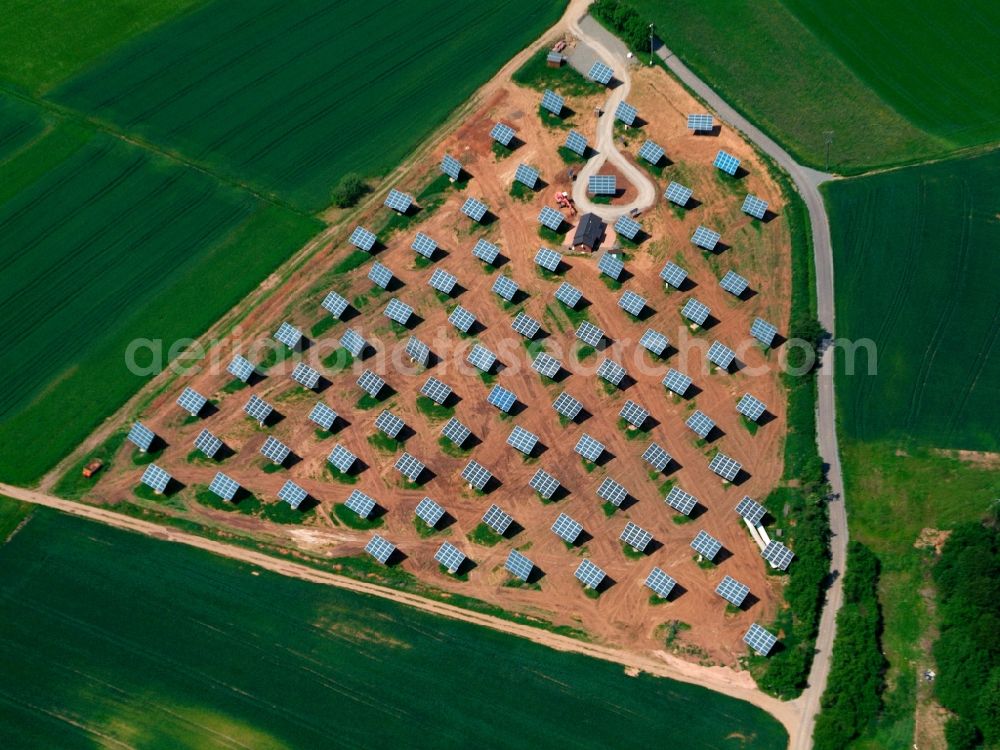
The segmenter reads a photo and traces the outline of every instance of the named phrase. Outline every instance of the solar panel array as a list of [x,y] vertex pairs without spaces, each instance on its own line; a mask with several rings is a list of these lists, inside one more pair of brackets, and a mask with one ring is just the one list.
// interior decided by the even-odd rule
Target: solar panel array
[[617,219],[614,225],[614,229],[616,233],[630,240],[635,240],[641,229],[641,225],[636,221],[627,215],[623,215]]
[[496,356],[488,349],[476,343],[467,356],[467,362],[483,372],[490,373],[496,362]]
[[300,362],[295,365],[290,377],[294,381],[309,389],[315,389],[319,383],[320,377],[320,373],[315,369],[304,363]]
[[359,490],[356,489],[351,492],[344,505],[363,519],[368,519],[376,506],[374,499]]
[[396,548],[391,542],[376,534],[372,538],[365,546],[365,551],[380,563],[386,564],[392,556]]
[[635,317],[641,316],[646,306],[646,300],[640,295],[628,289],[620,298],[618,304],[619,307]]
[[539,213],[538,220],[541,224],[556,232],[559,230],[564,220],[563,214],[549,206],[543,206]]
[[291,480],[286,480],[285,484],[278,490],[277,496],[280,500],[286,502],[293,509],[298,509],[301,504],[308,496],[308,492],[303,488]]
[[374,262],[368,274],[368,278],[379,287],[386,289],[391,285],[393,278],[393,274],[391,270],[379,262]]
[[266,421],[273,411],[273,407],[268,403],[256,395],[252,395],[244,407],[244,412],[249,416],[262,424]]
[[363,227],[357,226],[352,232],[349,238],[349,242],[357,248],[366,252],[370,252],[377,240],[376,235]]
[[466,199],[461,209],[462,213],[478,223],[482,221],[488,209],[487,205],[483,202],[477,199],[471,197]]
[[703,325],[707,320],[710,313],[710,308],[694,298],[689,298],[681,310],[682,315],[689,320],[699,325]]
[[415,237],[410,248],[420,255],[428,259],[433,258],[434,254],[438,247],[438,243],[428,235],[422,232],[418,232]]
[[773,343],[774,339],[777,334],[777,329],[774,325],[767,322],[760,318],[756,318],[751,325],[750,330],[751,335],[766,346],[770,347]]
[[197,416],[207,402],[206,398],[196,391],[189,387],[185,387],[176,402],[179,406],[193,416]]
[[647,329],[640,339],[639,343],[641,346],[657,356],[662,356],[669,346],[669,340],[665,335],[652,329]]
[[204,428],[195,439],[194,444],[195,449],[200,451],[209,458],[213,458],[223,446],[223,441]]
[[290,448],[280,441],[272,436],[268,436],[264,442],[260,449],[260,453],[275,464],[282,465],[290,453]]
[[567,149],[581,156],[585,156],[588,146],[588,142],[586,138],[576,130],[571,130],[567,135],[564,145]]
[[687,117],[687,128],[694,131],[709,131],[713,130],[714,126],[713,116],[709,114],[689,114]]
[[564,513],[560,513],[550,529],[558,536],[569,544],[573,544],[578,538],[583,530],[582,525]]
[[576,419],[583,407],[581,402],[566,392],[562,392],[555,400],[552,406],[562,416],[570,420]]
[[720,281],[720,286],[725,290],[738,297],[742,295],[749,285],[749,281],[742,276],[729,269]]
[[651,533],[630,521],[629,521],[621,533],[619,539],[630,546],[637,551],[642,552],[645,550],[653,538]]
[[445,512],[444,508],[435,501],[428,497],[424,497],[417,505],[415,509],[415,515],[430,527],[434,529],[444,516]]
[[665,503],[684,515],[688,517],[695,508],[697,503],[696,497],[674,485],[665,497]]
[[749,193],[742,204],[742,211],[745,213],[758,219],[764,219],[768,206],[767,202]]
[[675,288],[680,288],[687,277],[687,273],[683,268],[672,262],[667,262],[660,273],[660,278],[666,283]]
[[538,354],[531,364],[532,369],[545,376],[553,379],[557,376],[561,368],[561,363],[552,356],[543,352]]
[[396,438],[405,426],[405,422],[400,418],[388,410],[382,410],[376,418],[374,423],[376,428],[390,438]]
[[458,330],[467,333],[471,329],[476,322],[475,316],[459,304],[448,317],[448,321]]
[[702,226],[698,226],[692,236],[691,242],[697,246],[709,251],[713,251],[716,247],[721,237],[720,233]]
[[429,377],[421,388],[420,393],[429,398],[437,404],[440,405],[444,404],[452,393],[452,389],[445,383],[434,377]]
[[412,203],[412,197],[396,189],[391,189],[388,194],[384,204],[385,206],[404,215],[409,209]]
[[336,412],[326,404],[318,401],[309,414],[309,420],[316,424],[324,430],[330,431],[338,416]]
[[696,552],[707,560],[712,561],[721,550],[722,546],[720,542],[704,530],[700,530],[690,545]]
[[460,569],[466,558],[465,554],[449,542],[443,542],[435,554],[434,559],[446,569],[450,573],[454,574]]
[[542,469],[538,469],[529,481],[529,487],[535,490],[542,499],[550,499],[559,488],[561,483],[552,475]]
[[741,517],[745,519],[753,526],[758,526],[768,511],[763,506],[748,496],[746,496],[736,505],[735,510]]
[[706,438],[715,427],[714,421],[701,411],[697,409],[685,422],[686,426],[702,438]]
[[487,402],[504,412],[507,414],[516,402],[516,395],[508,389],[498,385],[494,385],[487,397]]
[[582,293],[572,285],[567,282],[563,282],[557,289],[554,295],[557,300],[571,308],[575,308],[582,298]]
[[586,344],[595,347],[600,345],[604,337],[603,330],[588,321],[583,321],[575,332],[575,336],[580,340]]
[[740,160],[724,150],[720,150],[714,160],[713,165],[727,174],[735,176],[739,168]]
[[340,345],[355,357],[361,356],[368,347],[368,343],[357,331],[352,328],[348,328],[343,331],[340,337]]
[[598,269],[604,274],[617,281],[624,269],[624,264],[620,259],[609,253],[604,253],[598,261]]
[[457,283],[457,277],[450,273],[441,269],[435,269],[428,282],[431,287],[444,294],[450,294]]
[[472,255],[477,258],[489,264],[493,264],[496,260],[499,253],[499,247],[485,239],[479,238],[472,249]]
[[341,473],[346,474],[350,471],[356,460],[354,454],[340,444],[334,446],[328,457],[328,462]]
[[645,586],[651,590],[658,596],[663,599],[667,599],[676,585],[676,580],[658,567],[654,567],[645,580]]
[[405,352],[408,357],[415,362],[426,367],[430,359],[430,350],[428,346],[417,338],[410,336],[405,347]]
[[452,417],[448,421],[442,428],[442,435],[448,439],[460,448],[471,435],[471,431],[456,418]]
[[405,478],[411,482],[416,482],[419,478],[426,468],[425,464],[407,452],[405,452],[396,460],[395,467]]
[[141,484],[149,487],[157,493],[163,493],[169,485],[172,478],[170,474],[155,464],[149,464],[143,473],[140,479]]
[[331,291],[326,296],[320,306],[327,310],[334,318],[339,319],[348,307],[348,301],[338,293]]
[[516,168],[514,180],[532,189],[535,189],[540,176],[539,171],[533,167],[522,163]]
[[585,459],[592,462],[596,462],[601,456],[605,450],[603,444],[593,438],[585,432],[580,438],[574,449],[576,453],[580,455]]
[[507,444],[524,454],[530,456],[533,452],[538,442],[538,437],[529,431],[519,426],[515,426],[507,439]]
[[657,471],[663,471],[669,464],[672,459],[671,455],[659,445],[654,442],[649,445],[642,455],[643,460],[644,460]]
[[145,426],[139,422],[135,422],[128,432],[127,439],[135,445],[141,451],[147,451],[152,444],[155,438],[155,434]]
[[617,191],[617,186],[616,175],[610,175],[599,174],[588,176],[588,192],[593,195],[605,195],[614,196]]
[[770,540],[760,555],[774,568],[782,571],[786,570],[794,557],[794,553],[782,543],[776,540]]
[[440,166],[441,171],[453,180],[458,180],[460,177],[462,169],[461,163],[449,154],[445,154],[442,159]]
[[505,276],[498,276],[492,287],[492,291],[507,301],[512,301],[516,295],[519,289],[518,285],[512,278]]
[[244,383],[248,381],[255,369],[253,364],[244,357],[236,354],[226,370],[237,379]]
[[685,396],[692,383],[692,379],[688,376],[670,367],[661,383],[670,390],[680,396]]
[[273,336],[276,340],[292,349],[296,349],[302,338],[302,332],[287,322],[283,322]]
[[741,398],[736,407],[738,412],[751,420],[755,422],[764,414],[766,407],[764,403],[750,394],[746,392]]
[[513,517],[504,511],[497,505],[493,503],[482,517],[482,521],[492,530],[501,535],[504,535],[513,522]]
[[693,193],[692,189],[676,182],[670,182],[663,196],[671,202],[683,208],[687,206],[691,198]]
[[729,347],[717,341],[713,341],[708,351],[707,356],[708,360],[722,369],[728,370],[735,358],[735,352]]
[[474,488],[481,491],[489,482],[492,478],[491,472],[474,460],[470,460],[461,473],[461,477]]
[[606,576],[605,572],[598,566],[588,559],[584,559],[579,564],[574,574],[577,579],[581,581],[586,588],[593,589],[597,589],[601,584]]
[[650,140],[646,140],[639,149],[638,156],[654,166],[658,165],[665,156],[665,150],[654,142]]
[[624,486],[610,477],[606,477],[601,483],[596,491],[598,497],[610,503],[618,508],[628,497],[628,492]]
[[508,125],[499,122],[494,125],[489,134],[493,140],[504,146],[509,146],[515,135],[515,131]]
[[561,114],[564,105],[564,101],[563,97],[550,90],[545,90],[541,102],[541,107],[546,110],[557,116]]
[[637,115],[637,109],[633,106],[623,101],[617,105],[615,112],[615,118],[627,125],[633,125]]
[[709,463],[709,469],[726,480],[731,482],[735,480],[742,468],[741,464],[730,457],[720,452],[715,455]]
[[370,370],[366,369],[357,380],[357,385],[372,397],[377,397],[386,384],[382,378]]
[[626,400],[626,401],[619,413],[620,417],[630,424],[640,429],[650,415],[646,409],[632,400]]
[[232,501],[240,489],[240,485],[234,479],[219,471],[208,486],[209,491],[226,501]]
[[777,637],[761,626],[753,622],[744,636],[743,641],[755,651],[759,656],[767,656],[773,648],[777,641]]
[[539,266],[553,273],[557,272],[562,258],[561,254],[548,248],[540,248],[535,257],[535,263]]
[[604,359],[598,367],[596,372],[597,376],[616,386],[620,384],[627,374],[625,368],[619,364],[609,359]]
[[504,565],[505,569],[517,578],[526,582],[529,580],[534,567],[532,561],[516,550],[511,550],[509,553]]
[[740,607],[749,593],[749,587],[726,575],[714,591],[735,606]]
[[611,80],[613,76],[613,69],[601,61],[595,61],[590,69],[587,76],[592,80],[603,85],[607,85]]

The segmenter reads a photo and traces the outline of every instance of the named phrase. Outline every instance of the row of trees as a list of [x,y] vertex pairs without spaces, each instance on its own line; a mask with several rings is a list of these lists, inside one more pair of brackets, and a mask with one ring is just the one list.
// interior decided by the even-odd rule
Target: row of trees
[[591,14],[615,31],[628,47],[635,51],[648,50],[650,43],[650,34],[649,23],[641,17],[635,9],[621,0],[598,0],[590,8]]

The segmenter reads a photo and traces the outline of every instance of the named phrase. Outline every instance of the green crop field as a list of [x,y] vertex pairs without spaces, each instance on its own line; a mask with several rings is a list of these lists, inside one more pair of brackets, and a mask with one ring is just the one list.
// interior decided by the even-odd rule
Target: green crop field
[[215,1],[124,45],[100,64],[51,93],[52,98],[143,137],[221,173],[311,211],[327,206],[331,187],[344,172],[379,175],[400,163],[421,139],[513,55],[558,19],[566,3],[507,0],[470,5],[442,0],[426,0],[420,3],[368,2],[327,3],[274,0]]
[[878,375],[869,377],[864,353],[858,355],[855,375],[846,373],[847,357],[838,357],[837,378],[842,428],[846,436],[857,440],[900,439],[931,447],[1000,451],[995,415],[996,404],[1000,402],[1000,348],[996,345],[1000,324],[1000,304],[995,281],[1000,272],[1000,219],[1000,151],[982,156],[908,168],[860,179],[834,182],[826,187],[835,257],[838,337],[873,340],[878,351]]
[[656,23],[657,33],[698,74],[713,85],[725,99],[761,125],[801,161],[821,169],[825,167],[825,131],[833,131],[830,168],[840,173],[856,173],[875,166],[912,162],[959,148],[993,142],[1000,136],[1000,57],[993,51],[1000,46],[1000,5],[986,0],[974,0],[958,8],[928,0],[914,3],[804,0],[707,0],[695,3],[672,0],[628,0],[644,17]]
[[786,746],[788,736],[774,719],[748,704],[696,687],[648,676],[628,677],[620,666],[557,651],[473,625],[438,618],[379,599],[281,577],[193,549],[119,531],[42,509],[0,551],[0,567],[19,573],[0,579],[0,744],[9,747],[91,747],[97,744],[150,748],[455,747],[614,747],[626,733],[631,744],[694,748],[777,748]]

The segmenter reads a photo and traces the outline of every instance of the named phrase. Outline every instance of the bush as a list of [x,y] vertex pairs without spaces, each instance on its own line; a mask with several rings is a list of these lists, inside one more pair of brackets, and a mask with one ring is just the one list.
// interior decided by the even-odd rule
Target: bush
[[369,191],[369,187],[360,175],[354,173],[350,173],[343,176],[333,190],[331,196],[332,203],[339,208],[348,208],[353,206]]
[[981,738],[974,724],[959,716],[950,717],[945,726],[945,734],[948,750],[976,750],[980,745]]
[[598,0],[590,8],[591,14],[615,30],[629,48],[636,50],[649,49],[649,23],[642,18],[635,9],[619,0]]

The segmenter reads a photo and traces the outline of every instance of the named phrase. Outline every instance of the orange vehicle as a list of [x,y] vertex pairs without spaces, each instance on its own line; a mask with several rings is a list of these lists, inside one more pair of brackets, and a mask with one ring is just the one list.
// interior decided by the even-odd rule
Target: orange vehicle
[[94,459],[85,466],[82,471],[82,476],[85,478],[92,478],[103,466],[103,462],[99,459]]

